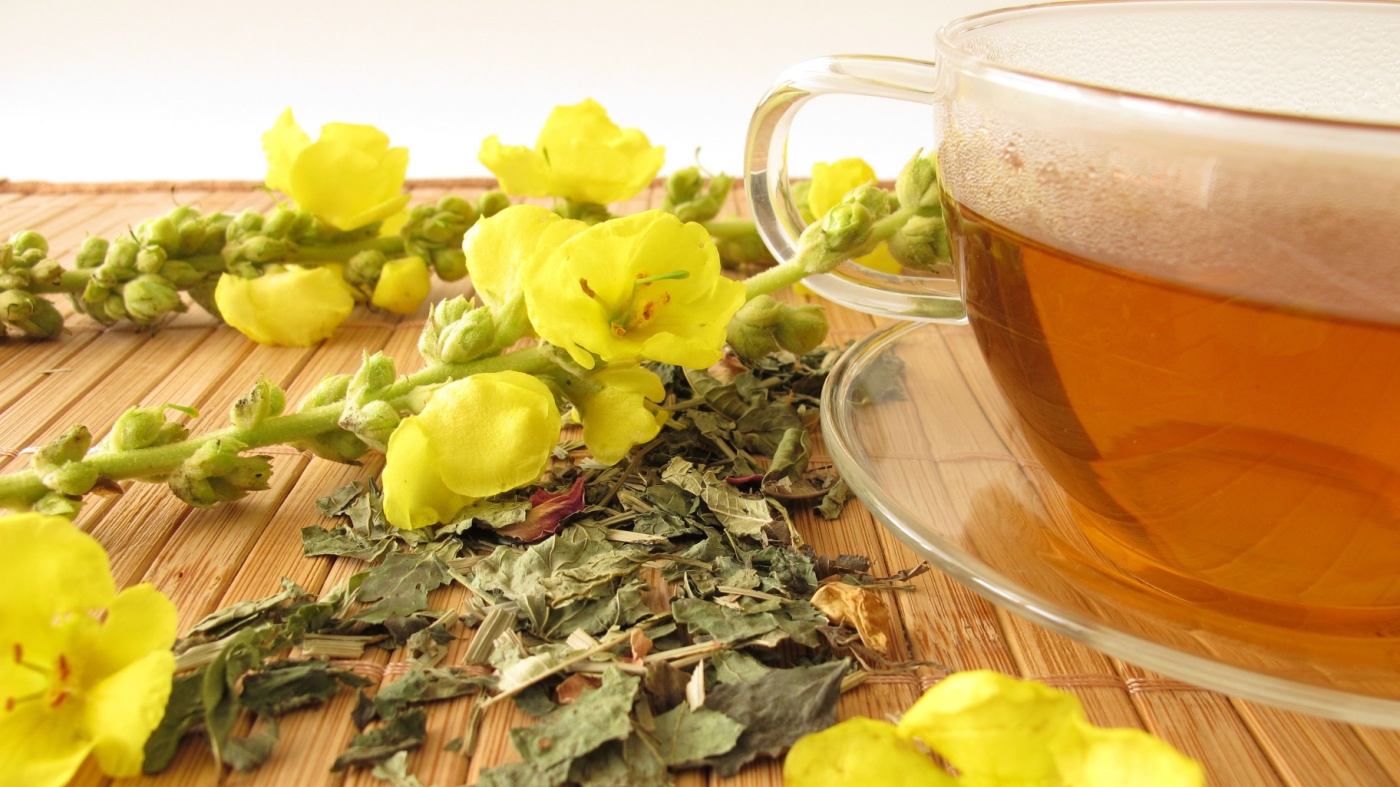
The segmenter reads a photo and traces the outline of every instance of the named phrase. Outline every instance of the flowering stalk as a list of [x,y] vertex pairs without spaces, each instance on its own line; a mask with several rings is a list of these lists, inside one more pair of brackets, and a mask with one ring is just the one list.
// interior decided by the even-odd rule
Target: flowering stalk
[[[336,430],[347,408],[347,402],[342,400],[287,414],[264,418],[243,426],[236,424],[219,431],[166,444],[123,450],[101,450],[86,454],[64,464],[82,466],[82,470],[71,466],[65,473],[112,481],[166,476],[175,472],[203,447],[220,444],[241,446],[242,450],[301,441]],[[381,401],[397,411],[412,411],[426,389],[475,374],[510,370],[534,374],[550,371],[556,364],[541,347],[531,347],[507,354],[461,363],[447,363],[428,367],[391,383],[377,392],[370,400]],[[0,508],[29,508],[53,493],[37,468],[24,472],[0,476]]]

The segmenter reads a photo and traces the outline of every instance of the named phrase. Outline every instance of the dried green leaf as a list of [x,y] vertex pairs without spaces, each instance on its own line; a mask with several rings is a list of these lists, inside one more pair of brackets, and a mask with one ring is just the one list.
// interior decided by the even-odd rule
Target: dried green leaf
[[864,367],[855,387],[852,398],[853,402],[860,405],[872,405],[887,401],[902,400],[906,398],[902,379],[905,363],[902,359],[892,353],[882,353]]
[[273,717],[302,707],[321,704],[335,695],[341,687],[362,688],[374,685],[372,681],[353,672],[333,666],[328,662],[317,660],[282,660],[267,664],[243,677],[240,699],[242,706],[262,716]]
[[568,777],[568,763],[561,763],[547,770],[543,770],[533,763],[513,763],[484,769],[480,774],[474,787],[557,787],[565,782]]
[[372,776],[388,783],[393,787],[424,787],[421,781],[407,771],[407,751],[401,751],[386,759],[376,764],[371,772]]
[[416,666],[402,677],[380,689],[372,700],[380,718],[390,719],[398,715],[411,705],[426,703],[463,696],[490,686],[495,679],[488,676],[473,676],[464,670],[453,668],[433,668]]
[[203,720],[202,684],[207,666],[192,673],[174,677],[171,691],[162,720],[146,742],[144,750],[143,771],[149,774],[160,773],[168,767],[177,751],[182,736]]
[[801,480],[807,468],[811,453],[810,448],[810,441],[807,430],[800,427],[786,429],[777,448],[773,453],[771,465],[763,477],[765,484],[780,479]]
[[426,734],[426,712],[420,708],[412,708],[389,720],[383,727],[352,737],[347,750],[333,761],[331,771],[338,772],[352,766],[361,767],[384,760],[399,752],[410,750],[423,744]]
[[642,738],[640,734],[634,733],[624,740],[608,742],[594,751],[574,761],[568,773],[569,783],[576,783],[582,787],[669,787],[674,781],[660,757]]
[[681,703],[671,710],[657,717],[651,733],[656,741],[661,758],[667,766],[680,769],[704,765],[706,760],[722,755],[733,749],[745,727],[725,714],[709,708],[691,709],[688,703]]
[[822,499],[821,503],[814,509],[818,515],[827,520],[834,520],[839,519],[844,508],[851,495],[845,480],[841,479],[836,482]]
[[735,746],[729,752],[706,759],[721,776],[732,776],[745,764],[760,756],[777,757],[803,735],[824,729],[836,722],[836,707],[840,694],[840,682],[850,664],[844,660],[815,666],[773,670],[752,682],[719,684],[708,691],[704,708],[717,711],[743,725],[744,730]]
[[394,547],[393,540],[387,538],[375,540],[368,539],[355,532],[350,526],[342,525],[327,529],[317,525],[312,525],[301,529],[304,556],[342,556],[369,562],[376,562]]
[[231,737],[227,740],[223,753],[223,760],[236,771],[245,772],[253,770],[260,766],[271,756],[279,734],[275,721],[269,719],[267,725],[262,731],[246,737]]
[[326,517],[335,517],[344,515],[349,506],[367,490],[363,483],[356,481],[341,487],[331,494],[318,499],[315,503],[318,510]]
[[613,667],[604,672],[600,687],[584,693],[573,702],[548,715],[534,726],[510,730],[511,740],[525,762],[534,766],[543,773],[551,773],[561,765],[566,769],[576,759],[595,750],[607,742],[627,738],[632,728],[629,714],[640,685],[640,678],[625,675]]
[[187,639],[199,636],[203,639],[219,639],[250,625],[267,622],[264,618],[269,612],[303,599],[314,598],[314,595],[296,585],[292,580],[284,578],[281,582],[282,591],[257,601],[249,601],[237,603],[209,615],[197,622],[185,635]]
[[416,553],[390,552],[382,563],[367,570],[356,595],[358,602],[373,602],[371,606],[355,615],[355,619],[373,623],[382,623],[391,615],[409,616],[424,610],[427,605],[427,593],[451,581],[447,566],[435,552],[420,552]]

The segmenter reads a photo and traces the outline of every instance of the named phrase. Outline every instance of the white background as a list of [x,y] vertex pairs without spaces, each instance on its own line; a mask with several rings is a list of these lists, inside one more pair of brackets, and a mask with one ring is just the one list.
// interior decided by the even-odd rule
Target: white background
[[[623,126],[640,128],[668,153],[664,172],[694,164],[696,147],[706,168],[740,174],[747,121],[756,102],[784,68],[802,59],[831,54],[870,53],[930,59],[934,32],[947,20],[1015,2],[1007,0],[500,0],[491,3],[462,0],[242,0],[214,3],[183,0],[0,0],[0,179],[63,181],[186,179],[261,179],[265,170],[259,136],[288,105],[313,138],[323,122],[374,123],[411,152],[409,178],[486,176],[475,156],[482,139],[495,132],[506,144],[532,144],[551,106],[593,97]],[[804,173],[813,161],[860,154],[890,179],[917,147],[927,144],[931,118],[927,108],[863,99],[828,98],[811,102],[793,131],[792,169]]]

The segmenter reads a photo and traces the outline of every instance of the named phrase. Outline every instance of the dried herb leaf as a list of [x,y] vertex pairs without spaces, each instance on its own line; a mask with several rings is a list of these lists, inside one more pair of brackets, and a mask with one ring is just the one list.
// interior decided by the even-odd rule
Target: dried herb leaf
[[346,751],[337,757],[330,769],[336,773],[352,766],[364,766],[387,759],[396,753],[416,748],[422,744],[426,735],[426,712],[420,708],[412,708],[389,720],[385,726],[353,737]]
[[604,672],[600,688],[584,693],[572,703],[549,714],[533,727],[510,730],[511,740],[525,762],[541,775],[559,774],[560,778],[566,776],[573,761],[592,752],[609,741],[623,740],[632,732],[632,725],[629,715],[640,685],[640,679],[624,675],[614,667]]
[[593,752],[574,761],[568,775],[569,781],[584,787],[667,787],[675,783],[658,754],[635,732],[623,741],[608,742]]
[[380,718],[390,719],[398,715],[408,706],[462,696],[490,686],[495,678],[474,675],[464,670],[453,668],[432,668],[416,666],[402,677],[380,689],[372,701]]
[[424,787],[421,781],[407,771],[407,751],[402,751],[376,764],[371,772],[372,776],[388,783],[393,787]]
[[382,563],[367,570],[355,598],[362,602],[374,602],[371,606],[356,615],[356,619],[372,623],[382,623],[391,615],[409,616],[422,611],[427,607],[427,593],[449,582],[451,578],[443,561],[435,552],[426,551],[416,553],[390,552]]
[[147,740],[144,750],[143,771],[149,774],[159,773],[166,769],[173,760],[182,736],[203,720],[202,684],[206,667],[195,672],[174,677],[171,691],[162,720]]
[[244,676],[239,700],[242,706],[261,716],[273,717],[302,707],[321,704],[335,695],[342,686],[361,688],[373,685],[373,681],[347,670],[334,667],[328,662],[316,660],[302,661],[284,660],[270,663]]
[[721,776],[732,776],[745,764],[760,756],[777,757],[803,735],[821,730],[835,723],[837,702],[840,695],[840,683],[849,663],[843,660],[815,666],[773,670],[752,682],[720,684],[709,690],[704,708],[720,712],[742,725],[744,730],[735,746],[726,753],[708,758],[707,763],[714,766]]
[[836,520],[840,517],[845,505],[852,496],[844,479],[840,479],[827,492],[818,506],[814,509],[818,515],[827,520]]
[[675,768],[697,767],[703,765],[707,759],[725,754],[733,749],[744,729],[743,725],[721,712],[708,708],[692,710],[688,704],[682,703],[671,710],[657,717],[652,731],[662,759],[667,766]]

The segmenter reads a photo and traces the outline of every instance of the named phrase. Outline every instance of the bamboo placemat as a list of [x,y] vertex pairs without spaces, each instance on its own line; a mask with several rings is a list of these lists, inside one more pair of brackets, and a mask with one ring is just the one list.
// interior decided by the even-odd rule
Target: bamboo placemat
[[[912,579],[916,592],[895,594],[901,657],[940,664],[950,670],[989,668],[1036,679],[1078,694],[1095,724],[1146,728],[1203,763],[1211,785],[1286,785],[1297,787],[1400,785],[1400,733],[1318,720],[1187,686],[1099,654],[1002,611],[939,573],[933,572]],[[51,440],[76,422],[90,426],[96,438],[128,407],[171,402],[193,406],[205,415],[189,423],[195,433],[221,427],[229,407],[262,373],[286,388],[292,402],[328,373],[353,371],[363,351],[385,350],[408,373],[419,363],[415,348],[424,313],[402,319],[360,308],[332,339],[312,349],[258,347],[194,307],[155,334],[103,327],[83,316],[70,316],[66,336],[46,343],[0,340],[0,472],[15,472],[29,463],[22,450]],[[76,522],[108,548],[118,587],[151,581],[178,606],[181,630],[219,607],[275,593],[283,576],[314,592],[327,590],[359,569],[358,560],[302,557],[299,528],[320,521],[313,500],[348,482],[369,477],[381,469],[378,459],[358,468],[335,465],[286,448],[274,450],[272,489],[212,510],[191,510],[159,486],[138,485],[121,497],[92,499]],[[208,211],[271,207],[270,197],[242,183],[71,185],[0,183],[0,234],[33,228],[48,236],[53,257],[68,260],[87,233],[109,237],[181,203]],[[328,766],[352,735],[353,693],[343,692],[327,706],[286,715],[274,756],[258,771],[223,775],[226,785],[380,785],[365,773],[331,774]],[[428,741],[409,757],[410,769],[427,785],[471,784],[483,768],[516,760],[506,732],[530,719],[504,702],[487,711],[476,755],[469,760],[442,747],[465,729],[470,699],[430,705]],[[875,572],[890,574],[920,560],[855,503],[837,521],[827,523],[797,509],[797,527],[819,552],[866,554]],[[842,697],[841,716],[898,714],[945,672],[926,666],[913,674],[876,677]],[[165,774],[114,784],[216,785],[221,778],[202,740],[190,738]],[[779,785],[781,765],[764,761],[727,780],[704,772],[686,773],[681,785]],[[404,672],[403,654],[373,649],[352,667],[372,679],[391,682]],[[831,306],[832,342],[860,339],[877,325],[870,316]],[[415,203],[449,192],[470,196],[482,188],[479,182],[415,184]],[[436,608],[463,603],[468,591],[454,587],[431,599]],[[629,212],[660,203],[660,188],[655,186],[624,208]],[[468,283],[437,283],[432,299],[471,292]],[[87,786],[113,784],[89,764],[74,783]],[[951,366],[946,384],[972,386]],[[462,639],[449,657],[459,659],[469,640]]]

